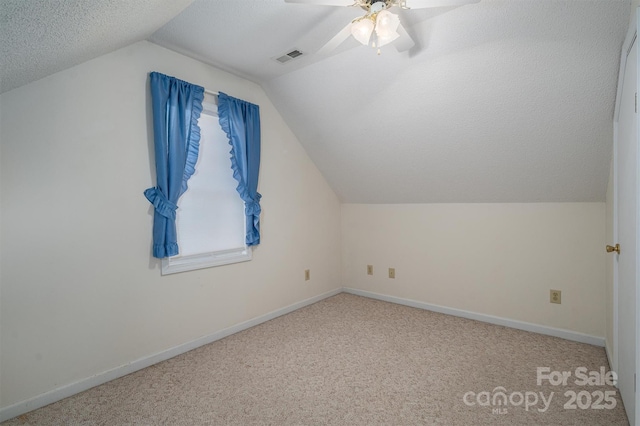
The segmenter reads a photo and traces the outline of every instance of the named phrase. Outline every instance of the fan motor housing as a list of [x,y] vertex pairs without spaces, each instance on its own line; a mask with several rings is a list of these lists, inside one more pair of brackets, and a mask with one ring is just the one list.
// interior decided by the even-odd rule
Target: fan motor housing
[[[367,11],[371,11],[372,7],[375,9],[379,8],[379,10],[374,10],[374,12],[378,12],[381,10],[387,9],[393,5],[393,0],[365,0],[361,2],[360,1],[361,8]],[[373,7],[375,6],[373,5],[377,3],[382,3],[382,5]]]

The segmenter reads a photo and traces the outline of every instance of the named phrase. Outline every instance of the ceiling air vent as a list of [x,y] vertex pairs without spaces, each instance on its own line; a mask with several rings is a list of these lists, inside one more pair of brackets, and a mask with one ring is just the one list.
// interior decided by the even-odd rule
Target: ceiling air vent
[[283,64],[287,62],[297,58],[303,55],[303,54],[304,53],[299,50],[295,49],[279,57],[273,59]]

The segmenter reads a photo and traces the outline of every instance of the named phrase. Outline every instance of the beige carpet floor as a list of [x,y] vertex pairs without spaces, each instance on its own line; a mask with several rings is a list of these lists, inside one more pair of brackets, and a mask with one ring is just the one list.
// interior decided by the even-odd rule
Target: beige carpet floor
[[[584,367],[590,372],[609,368],[603,348],[407,307],[343,293],[195,350],[8,421],[2,425],[407,425],[628,425],[618,391],[613,386],[576,384],[575,369]],[[537,367],[548,367],[550,371],[568,371],[572,373],[565,385],[537,384]],[[503,399],[492,397],[501,391],[507,395],[506,404],[498,405]],[[571,391],[580,396],[572,405]],[[608,398],[599,402],[600,392]],[[546,410],[542,397],[549,402]]]

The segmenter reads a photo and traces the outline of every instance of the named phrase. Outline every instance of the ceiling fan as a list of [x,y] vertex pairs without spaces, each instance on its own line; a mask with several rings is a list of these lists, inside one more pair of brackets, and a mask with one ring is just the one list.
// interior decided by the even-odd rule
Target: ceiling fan
[[335,36],[318,51],[319,54],[327,54],[342,43],[351,35],[360,43],[378,49],[380,55],[380,47],[395,41],[395,47],[400,52],[408,50],[416,44],[401,24],[399,16],[389,11],[393,6],[403,10],[440,7],[454,7],[478,2],[481,0],[284,0],[288,3],[297,3],[317,5],[359,7],[366,11],[365,15],[355,19],[348,24]]

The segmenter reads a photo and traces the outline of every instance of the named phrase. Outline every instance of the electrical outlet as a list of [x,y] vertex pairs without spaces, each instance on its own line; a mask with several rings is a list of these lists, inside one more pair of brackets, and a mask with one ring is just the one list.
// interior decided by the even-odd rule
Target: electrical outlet
[[389,278],[394,279],[395,279],[395,268],[389,268],[388,273],[389,274]]
[[305,279],[305,281],[309,281],[310,279],[310,270],[308,269],[306,269],[304,273]]
[[561,291],[559,290],[550,290],[550,303],[561,304]]
[[367,275],[373,275],[373,265],[367,265]]

